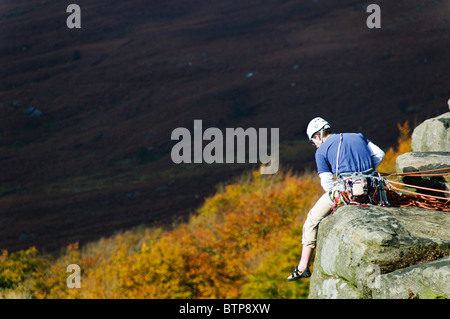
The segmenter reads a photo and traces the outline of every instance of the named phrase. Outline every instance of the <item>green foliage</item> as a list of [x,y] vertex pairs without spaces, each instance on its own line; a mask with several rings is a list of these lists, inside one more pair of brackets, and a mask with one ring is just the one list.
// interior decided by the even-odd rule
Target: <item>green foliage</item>
[[35,272],[39,271],[47,264],[46,260],[37,257],[37,250],[33,247],[8,255],[7,251],[3,249],[0,259],[0,290],[4,290],[16,288],[27,276]]

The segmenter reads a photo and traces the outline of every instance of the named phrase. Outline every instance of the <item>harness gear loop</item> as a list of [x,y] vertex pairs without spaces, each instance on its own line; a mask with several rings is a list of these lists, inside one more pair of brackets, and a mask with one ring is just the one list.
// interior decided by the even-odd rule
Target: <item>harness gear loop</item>
[[383,206],[391,206],[386,195],[386,186],[384,178],[381,177],[380,174],[372,169],[363,172],[347,173],[343,173],[339,175],[331,194],[333,201],[332,213],[340,206],[350,204],[366,207],[368,207],[368,204],[373,204]]

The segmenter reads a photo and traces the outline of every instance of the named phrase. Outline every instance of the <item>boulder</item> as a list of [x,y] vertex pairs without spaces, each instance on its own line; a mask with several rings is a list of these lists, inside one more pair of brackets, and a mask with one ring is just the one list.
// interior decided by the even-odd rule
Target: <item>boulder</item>
[[28,108],[23,111],[23,114],[28,115],[32,117],[39,117],[43,115],[43,112],[37,109],[33,106],[33,107]]
[[450,152],[450,111],[437,117],[426,120],[414,129],[411,141],[411,145],[413,152]]
[[421,299],[426,299],[447,298],[450,294],[450,257],[445,257],[435,261],[421,264],[392,272],[378,277],[375,281],[379,288],[371,290],[373,299]]
[[435,211],[414,207],[383,207],[371,205],[367,207],[348,205],[339,208],[320,223],[317,241],[317,246],[310,286],[309,298],[435,298],[450,298],[450,226],[450,212]]

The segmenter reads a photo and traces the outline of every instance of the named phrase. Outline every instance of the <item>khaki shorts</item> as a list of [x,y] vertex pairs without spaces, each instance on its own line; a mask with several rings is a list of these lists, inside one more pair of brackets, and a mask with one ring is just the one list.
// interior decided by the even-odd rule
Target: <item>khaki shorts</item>
[[302,237],[302,244],[307,246],[311,248],[315,248],[317,234],[318,230],[318,226],[321,220],[330,214],[332,209],[333,203],[328,192],[327,191],[324,195],[323,194],[309,212],[306,220],[303,226]]

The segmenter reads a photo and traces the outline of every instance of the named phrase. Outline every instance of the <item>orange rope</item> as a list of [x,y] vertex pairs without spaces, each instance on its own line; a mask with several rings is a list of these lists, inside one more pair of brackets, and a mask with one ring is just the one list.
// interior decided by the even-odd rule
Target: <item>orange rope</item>
[[446,200],[450,201],[450,198],[441,197],[432,195],[425,194],[407,190],[395,187],[391,185],[391,189],[398,190],[398,191],[407,193],[416,194],[422,196],[434,198],[439,199]]
[[424,195],[401,195],[394,191],[388,189],[386,192],[389,201],[393,206],[400,207],[414,206],[433,210],[450,211],[450,199],[448,199],[445,202],[435,198],[431,198]]
[[[409,187],[411,188],[425,190],[442,193],[450,193],[450,191],[436,189],[414,185],[385,180],[385,182],[388,187],[387,193],[389,202],[394,206],[400,207],[413,206],[435,210],[450,211],[450,198],[443,197],[425,194],[395,187],[394,185]],[[450,170],[450,167],[446,168],[405,173],[396,173],[388,175],[384,173],[380,173],[380,175],[395,176],[415,176],[419,177],[424,176],[439,176],[450,175],[450,172],[437,174],[422,174],[424,173],[435,172],[447,170]],[[405,193],[414,194],[412,195],[398,194],[395,190]]]
[[[420,174],[425,173],[440,171],[446,170],[450,170],[450,167],[446,167],[448,168],[443,168],[430,170],[418,171],[414,172],[398,173],[390,173],[392,174],[386,173],[381,173],[380,171],[380,175],[385,176],[398,176],[415,175],[419,174],[419,177],[420,176],[428,176],[426,175],[420,175]],[[450,172],[449,173],[437,174],[431,175],[429,176],[434,176],[449,175],[450,173]]]
[[[400,207],[414,206],[433,210],[450,211],[450,198],[443,197],[425,194],[410,190],[403,189],[393,185],[405,186],[406,187],[425,190],[442,193],[446,193],[450,194],[450,191],[443,190],[402,183],[393,181],[382,178],[386,187],[386,194],[389,205]],[[450,167],[437,169],[412,172],[387,174],[389,173],[379,173],[379,176],[408,176],[412,177],[437,176],[441,176],[450,175],[450,172],[434,174],[425,174],[423,173],[438,172],[446,170],[450,171]],[[350,194],[346,194],[345,192],[340,192],[344,202],[361,205],[353,201]],[[371,200],[375,204],[384,204],[375,199],[375,194]],[[351,179],[353,177],[350,177],[343,180],[344,181]],[[401,193],[395,192],[400,191]]]
[[389,184],[395,184],[404,186],[412,188],[427,190],[428,190],[441,193],[449,193],[450,195],[450,191],[440,190],[432,188],[423,187],[415,185],[401,183],[399,182],[389,181],[385,181]]
[[432,174],[424,174],[420,173],[422,174],[412,175],[414,174],[407,175],[405,176],[412,177],[416,177],[431,176],[441,176],[450,175],[450,171],[449,173]]

